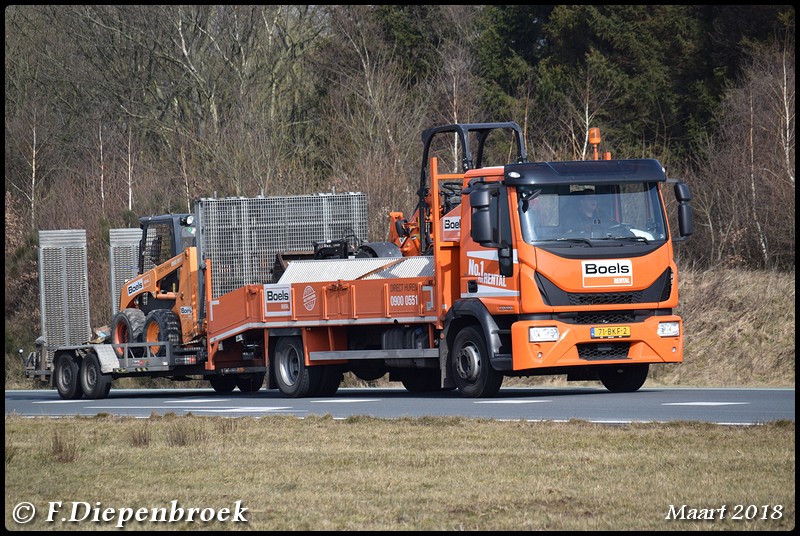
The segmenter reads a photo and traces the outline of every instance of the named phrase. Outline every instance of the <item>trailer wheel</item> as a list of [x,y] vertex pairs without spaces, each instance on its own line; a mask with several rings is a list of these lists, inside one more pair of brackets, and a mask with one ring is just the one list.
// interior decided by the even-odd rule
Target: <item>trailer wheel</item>
[[103,373],[101,367],[98,357],[93,353],[89,353],[82,361],[80,368],[80,384],[85,396],[90,399],[102,399],[106,397],[110,391],[112,383],[112,378],[111,374]]
[[633,365],[610,366],[599,369],[598,373],[600,380],[605,387],[611,392],[617,393],[622,392],[634,392],[641,388],[646,381],[649,369],[649,364],[637,364]]
[[265,373],[252,373],[254,374],[240,375],[236,380],[236,384],[241,392],[247,393],[251,393],[259,391],[264,383]]
[[225,394],[230,393],[236,388],[237,384],[236,378],[233,376],[211,376],[209,379],[210,384],[214,391],[218,393]]
[[475,326],[467,326],[460,331],[456,337],[450,356],[450,362],[452,375],[459,390],[463,395],[474,398],[483,397],[490,397],[496,395],[500,388],[503,380],[503,374],[493,369],[489,361],[486,343],[480,328]]
[[[150,312],[147,316],[144,323],[143,342],[152,343],[162,343],[171,342],[173,347],[181,342],[181,327],[179,319],[171,310],[163,309],[157,309]],[[154,345],[149,347],[150,353],[155,357],[164,357],[167,353],[167,347],[164,345]]]
[[280,337],[276,344],[274,354],[275,377],[279,389],[284,395],[295,398],[317,395],[321,377],[321,367],[305,367],[304,350],[301,339],[297,337]]
[[[112,343],[117,344],[136,343],[141,342],[141,338],[145,322],[145,315],[140,309],[132,308],[127,308],[121,310],[115,314],[112,320]],[[119,359],[125,357],[125,349],[117,347],[113,349]],[[141,357],[142,353],[142,348],[131,349],[131,353],[136,357]]]
[[80,364],[79,360],[71,354],[62,354],[56,358],[56,362],[54,374],[54,383],[60,397],[66,400],[74,400],[79,399],[83,396],[83,392],[79,378]]

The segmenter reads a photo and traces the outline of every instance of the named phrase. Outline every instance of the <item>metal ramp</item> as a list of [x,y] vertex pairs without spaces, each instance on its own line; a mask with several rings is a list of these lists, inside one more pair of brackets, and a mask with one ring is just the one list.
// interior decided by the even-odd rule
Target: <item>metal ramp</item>
[[365,280],[420,277],[433,277],[434,271],[433,256],[419,256],[417,257],[391,258],[360,258],[344,259],[300,260],[290,262],[286,270],[278,282],[280,284],[288,284],[302,282],[350,281],[361,279]]
[[91,337],[89,310],[88,277],[86,235],[85,230],[39,230],[39,246],[38,251],[40,294],[41,332],[47,350],[46,364],[52,363],[52,347],[74,346],[85,344]]

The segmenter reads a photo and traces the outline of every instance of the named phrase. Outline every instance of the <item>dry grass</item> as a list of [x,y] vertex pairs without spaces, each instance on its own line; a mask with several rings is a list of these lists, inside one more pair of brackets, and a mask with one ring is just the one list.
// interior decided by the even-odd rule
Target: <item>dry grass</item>
[[[141,420],[122,418],[27,419],[6,417],[6,449],[15,453],[6,459],[6,506],[27,500],[45,512],[49,501],[101,503],[103,508],[160,508],[175,500],[184,508],[230,508],[239,499],[248,510],[246,526],[195,523],[174,525],[129,522],[128,528],[153,530],[199,528],[273,530],[788,530],[795,525],[795,423],[779,422],[757,427],[725,427],[703,424],[601,426],[581,422],[557,423],[500,422],[449,418],[382,420],[360,417],[339,421],[326,417],[295,418],[283,416],[235,419],[174,416]],[[738,504],[781,506],[781,519],[743,521],[678,521],[664,519],[670,507],[716,508]],[[89,530],[113,528],[110,523],[47,523],[42,515],[26,526],[14,524],[6,511],[7,528],[43,530]],[[59,463],[40,438],[54,435],[68,437],[80,455],[70,463]],[[150,443],[131,449],[130,436],[140,434],[143,426],[150,432]]]

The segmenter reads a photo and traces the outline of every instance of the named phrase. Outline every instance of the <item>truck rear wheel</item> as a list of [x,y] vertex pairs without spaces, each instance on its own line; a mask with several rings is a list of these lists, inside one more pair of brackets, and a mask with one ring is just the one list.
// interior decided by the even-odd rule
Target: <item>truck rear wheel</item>
[[611,392],[634,392],[641,388],[645,382],[648,374],[649,368],[649,364],[635,364],[631,365],[610,366],[602,368],[598,371],[599,377],[603,385]]
[[259,391],[264,383],[265,373],[252,373],[254,374],[241,375],[236,380],[236,384],[241,392],[247,393],[251,393]]
[[281,393],[290,397],[297,398],[316,395],[321,381],[321,374],[320,367],[306,367],[302,342],[299,337],[281,337],[276,344],[274,352],[274,367],[276,382]]
[[84,395],[79,377],[80,367],[80,361],[74,356],[70,354],[62,354],[56,357],[56,363],[54,373],[54,383],[60,397],[66,400],[74,400],[79,399]]
[[237,387],[237,379],[233,376],[219,376],[210,376],[209,381],[211,386],[215,392],[223,394],[231,393]]
[[503,379],[503,374],[493,369],[490,363],[485,339],[479,327],[473,326],[467,326],[460,331],[456,337],[450,355],[450,362],[452,375],[459,390],[463,395],[474,398],[483,397],[490,397],[497,394],[501,386]]
[[[150,312],[147,316],[144,323],[143,342],[152,343],[162,343],[171,342],[174,346],[180,343],[181,339],[181,327],[179,319],[171,310],[163,309],[157,309]],[[154,345],[149,347],[150,353],[155,357],[164,357],[167,353],[167,345]]]
[[[145,315],[140,309],[132,308],[127,308],[121,310],[115,314],[112,320],[112,327],[111,331],[112,337],[111,344],[117,344],[136,343],[141,342],[141,338],[145,323]],[[126,353],[124,348],[113,348],[118,358],[124,358]],[[138,348],[132,350],[132,354],[136,357],[142,356],[142,349]]]
[[320,382],[316,395],[319,396],[333,396],[338,390],[343,379],[343,372],[341,367],[334,365],[322,366]]
[[90,399],[102,399],[106,397],[110,391],[112,383],[112,378],[111,374],[103,373],[101,367],[98,357],[93,353],[89,353],[82,361],[80,368],[80,384],[85,396]]

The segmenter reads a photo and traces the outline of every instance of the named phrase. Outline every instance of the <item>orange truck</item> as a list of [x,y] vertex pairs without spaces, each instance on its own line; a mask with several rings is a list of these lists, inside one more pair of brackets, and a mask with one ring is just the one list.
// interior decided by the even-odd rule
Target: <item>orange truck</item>
[[[683,358],[683,325],[674,311],[678,304],[678,272],[672,246],[692,234],[691,196],[685,183],[668,179],[660,162],[652,159],[614,160],[598,153],[600,138],[596,128],[589,133],[595,159],[582,161],[529,162],[521,128],[512,122],[447,125],[425,130],[417,205],[410,219],[397,212],[390,213],[390,230],[387,242],[327,242],[326,255],[296,256],[272,280],[251,282],[214,295],[214,278],[227,271],[192,245],[126,283],[109,342],[118,362],[106,356],[107,366],[93,365],[104,384],[132,370],[129,359],[154,359],[160,355],[179,356],[218,391],[260,389],[262,382],[289,397],[332,396],[347,371],[366,381],[388,376],[412,393],[456,389],[467,398],[496,396],[505,376],[566,375],[568,380],[596,380],[613,392],[634,392],[644,384],[651,364],[680,363]],[[663,190],[673,184],[678,232],[671,231]],[[85,365],[72,363],[70,372],[83,380]],[[172,233],[173,252],[179,237],[181,226],[175,223]],[[81,390],[94,394],[90,380]],[[179,373],[174,366],[162,375]]]

